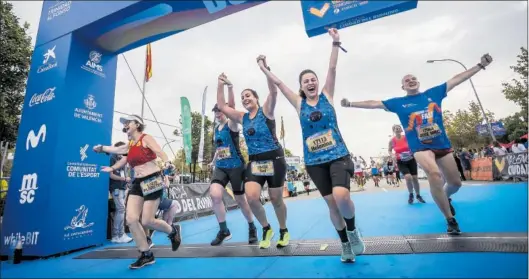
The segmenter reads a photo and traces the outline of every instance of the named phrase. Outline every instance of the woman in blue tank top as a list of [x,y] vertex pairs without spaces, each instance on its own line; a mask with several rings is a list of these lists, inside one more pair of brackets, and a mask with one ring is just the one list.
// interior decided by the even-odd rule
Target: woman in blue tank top
[[[213,143],[215,150],[215,154],[212,162],[215,166],[210,187],[210,195],[212,199],[213,207],[220,228],[216,236],[210,244],[216,247],[232,237],[226,221],[226,211],[223,200],[223,194],[229,182],[233,191],[234,198],[241,209],[241,212],[249,224],[248,244],[253,244],[257,242],[257,231],[253,221],[253,216],[249,205],[245,195],[245,191],[243,183],[245,168],[245,163],[240,151],[239,142],[239,130],[237,124],[230,120],[219,110],[217,104],[213,109],[218,124],[214,128],[214,136]],[[228,107],[235,107],[235,101],[232,86],[228,86]]]
[[288,246],[290,237],[286,225],[286,206],[283,200],[283,189],[285,182],[287,166],[284,156],[284,152],[276,137],[274,112],[277,95],[277,87],[269,80],[268,85],[270,92],[262,108],[259,104],[259,98],[254,89],[244,89],[241,94],[241,101],[247,112],[238,111],[226,105],[224,95],[224,85],[232,86],[225,75],[221,74],[218,80],[217,103],[218,109],[236,124],[242,124],[245,141],[248,149],[249,159],[245,172],[245,190],[248,201],[253,213],[263,227],[263,237],[259,244],[261,250],[270,247],[274,233],[267,219],[265,211],[260,201],[262,187],[267,183],[270,198],[277,216],[280,228],[277,247]]
[[350,197],[350,179],[354,169],[352,161],[337,124],[337,119],[333,104],[337,60],[340,45],[338,31],[332,28],[328,31],[333,40],[330,62],[326,81],[321,93],[318,89],[320,80],[312,70],[304,70],[299,74],[300,96],[289,88],[273,74],[267,68],[264,60],[258,62],[261,69],[266,76],[274,82],[296,110],[299,116],[302,129],[305,165],[308,173],[329,207],[332,222],[340,237],[342,244],[342,262],[355,262],[355,256],[364,252],[365,247],[358,231],[355,226],[355,218],[354,205]]

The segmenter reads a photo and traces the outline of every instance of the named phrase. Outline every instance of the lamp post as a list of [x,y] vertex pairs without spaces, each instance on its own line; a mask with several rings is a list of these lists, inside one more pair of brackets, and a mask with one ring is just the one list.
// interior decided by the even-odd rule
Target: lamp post
[[[485,120],[490,134],[494,142],[496,139],[493,132],[492,127],[485,112],[481,102],[474,85],[471,78],[469,78],[469,80],[476,98],[478,102],[478,104],[482,112],[484,119]],[[452,59],[437,59],[435,60],[427,60],[427,63],[442,62],[447,62],[445,61],[457,63],[462,66],[465,70],[466,71],[468,70],[466,66],[462,63],[456,60]]]

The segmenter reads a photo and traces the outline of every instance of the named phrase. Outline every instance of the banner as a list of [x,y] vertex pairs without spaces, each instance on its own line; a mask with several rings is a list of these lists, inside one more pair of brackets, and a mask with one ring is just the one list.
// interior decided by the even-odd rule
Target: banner
[[[212,205],[213,205],[209,190],[210,184],[173,184],[169,186],[167,197],[177,202],[177,209],[175,217],[178,220],[189,219],[185,217],[193,217],[195,214],[200,216],[212,214],[213,212]],[[232,209],[238,206],[232,195],[230,195],[231,189],[229,184],[223,194],[223,200],[226,208]]]
[[301,1],[302,12],[307,35],[311,37],[327,33],[327,28],[332,27],[340,29],[359,24],[413,9],[417,7],[418,1],[413,1]]
[[191,164],[192,158],[191,160],[192,150],[192,119],[190,105],[188,99],[185,97],[181,97],[182,127],[184,150],[186,158],[186,164]]
[[492,164],[492,158],[488,157],[487,158],[483,158],[473,159],[471,162],[471,176],[472,180],[485,181],[492,181],[493,179]]
[[204,141],[204,136],[205,118],[206,102],[207,86],[206,86],[203,93],[202,100],[202,114],[201,125],[200,140],[199,147],[198,158],[197,162],[199,163],[203,162]]
[[504,156],[499,156],[493,159],[494,164],[492,166],[498,178],[501,177],[506,177],[519,180],[527,181],[528,155],[527,151],[522,153],[514,153],[508,154]]
[[[504,127],[502,122],[493,122],[495,123],[490,123],[493,131],[493,134],[496,136],[502,136],[506,134],[506,130]],[[477,133],[481,136],[486,136],[490,134],[488,129],[488,125],[486,124],[479,124],[481,125],[477,125],[476,128]]]

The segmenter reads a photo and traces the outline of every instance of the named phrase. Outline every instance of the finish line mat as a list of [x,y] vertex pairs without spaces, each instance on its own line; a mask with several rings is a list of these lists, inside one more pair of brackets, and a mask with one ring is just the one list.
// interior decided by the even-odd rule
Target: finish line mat
[[[451,236],[444,234],[432,234],[374,237],[363,238],[366,248],[364,255],[438,253],[474,252],[528,253],[528,240],[527,233],[470,233],[457,236]],[[291,240],[289,246],[277,249],[274,242],[268,249],[261,249],[256,245],[250,245],[244,242],[226,242],[219,246],[213,246],[209,244],[199,244],[181,245],[178,251],[173,252],[169,246],[156,246],[151,249],[157,258],[201,258],[224,257],[261,257],[284,256],[336,256],[341,254],[341,245],[338,239],[317,239],[313,240]],[[134,259],[138,257],[138,250],[135,246],[129,247],[121,246],[92,251],[74,258],[77,259]]]

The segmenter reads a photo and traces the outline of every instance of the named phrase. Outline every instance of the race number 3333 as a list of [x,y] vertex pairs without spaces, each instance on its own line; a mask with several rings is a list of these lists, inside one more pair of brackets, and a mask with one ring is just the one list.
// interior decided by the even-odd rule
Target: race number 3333
[[273,176],[274,174],[274,167],[273,162],[272,160],[268,160],[266,161],[255,161],[251,163],[251,170],[253,175],[260,176]]
[[332,129],[331,131],[330,129],[325,131],[317,133],[311,136],[306,139],[306,143],[309,151],[312,152],[319,152],[331,149],[335,147],[336,146],[336,142],[332,134]]
[[163,188],[163,183],[162,178],[161,176],[157,176],[145,180],[140,183],[141,188],[144,196],[160,190]]

